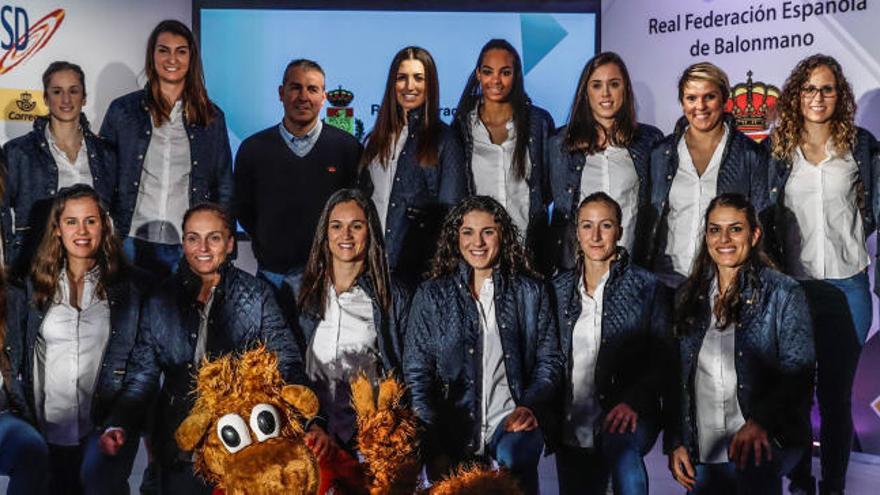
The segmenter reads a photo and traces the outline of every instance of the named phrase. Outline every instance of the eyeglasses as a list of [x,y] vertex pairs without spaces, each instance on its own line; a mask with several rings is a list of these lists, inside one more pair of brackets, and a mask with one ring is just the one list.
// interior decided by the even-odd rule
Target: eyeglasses
[[835,97],[837,91],[835,87],[831,85],[827,85],[820,87],[809,85],[801,88],[801,93],[802,97],[807,99],[811,99],[815,97],[817,93],[821,93],[823,98],[830,98]]

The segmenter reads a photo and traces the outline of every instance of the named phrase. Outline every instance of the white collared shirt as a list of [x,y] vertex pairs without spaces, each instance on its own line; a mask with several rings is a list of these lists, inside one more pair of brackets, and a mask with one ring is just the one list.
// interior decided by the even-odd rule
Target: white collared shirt
[[606,193],[619,203],[621,208],[623,233],[619,244],[631,251],[634,239],[639,186],[640,182],[631,157],[627,149],[608,145],[606,149],[593,154],[585,154],[585,162],[580,181],[580,196],[578,203],[591,194],[600,191]]
[[596,396],[595,369],[601,343],[604,290],[610,271],[600,279],[592,297],[588,294],[583,281],[583,277],[579,277],[578,289],[581,301],[581,313],[572,330],[571,347],[571,359],[572,387],[571,402],[567,404],[564,439],[571,445],[583,448],[594,448],[594,429],[602,414],[601,407]]
[[180,230],[184,213],[189,207],[189,189],[191,170],[190,144],[183,118],[182,104],[179,100],[174,106],[167,121],[157,128],[153,123],[151,130],[151,137],[142,168],[138,194],[132,220],[131,236],[147,241],[162,244],[181,244]]
[[373,383],[377,379],[380,363],[377,331],[373,317],[373,306],[371,297],[358,285],[339,295],[331,283],[327,290],[327,303],[323,319],[317,326],[306,352],[306,372],[319,399],[328,417],[328,431],[346,443],[352,438],[355,428],[355,413],[351,406],[350,381],[363,371]]
[[477,453],[482,453],[492,437],[496,429],[501,425],[503,421],[516,407],[507,379],[504,358],[504,352],[497,322],[494,301],[494,284],[490,276],[483,283],[476,301],[480,319],[480,327],[482,335],[482,391],[481,404],[482,408],[481,443]]
[[280,133],[283,139],[291,151],[296,155],[301,158],[305,156],[311,151],[318,140],[323,127],[323,121],[318,118],[312,129],[302,136],[298,137],[294,135],[285,128],[283,121],[279,126]]
[[199,326],[195,348],[193,363],[198,369],[201,363],[207,352],[207,335],[209,327],[209,318],[215,295],[217,286],[216,285],[210,289],[209,295],[205,303],[199,310]]
[[702,175],[698,174],[693,162],[683,135],[678,144],[677,150],[679,165],[671,186],[668,199],[669,209],[667,220],[668,232],[665,254],[670,257],[674,272],[685,277],[690,274],[693,261],[703,240],[703,218],[708,205],[716,196],[718,175],[729,133],[728,126],[724,123],[724,133]]
[[[735,364],[735,330],[733,324],[721,329],[717,328],[715,312],[711,311],[710,323],[700,349],[695,376],[695,404],[700,463],[720,463],[729,461],[728,446],[733,436],[745,423],[737,395],[737,374]],[[710,301],[714,306],[718,293],[717,277],[712,283],[710,294]]]
[[384,233],[386,229],[388,208],[395,178],[398,161],[408,137],[408,129],[405,125],[400,132],[394,144],[394,148],[393,153],[385,167],[382,165],[378,156],[373,160],[368,167],[373,185],[372,199],[376,207]]
[[93,179],[89,165],[87,148],[84,135],[82,138],[80,148],[74,161],[71,161],[66,153],[60,148],[55,140],[50,128],[51,126],[47,125],[45,131],[45,136],[47,140],[51,154],[55,162],[58,173],[58,189],[71,186],[77,184],[82,184],[93,185]]
[[[529,223],[530,187],[526,180],[517,178],[513,169],[513,163],[517,137],[513,120],[506,123],[507,137],[502,144],[493,144],[488,130],[478,116],[477,110],[473,110],[469,116],[473,145],[471,165],[475,186],[476,194],[491,196],[504,206],[521,233],[525,234]],[[529,154],[525,152],[525,177],[529,176],[531,168]]]
[[787,264],[792,276],[799,279],[841,279],[848,278],[864,270],[869,264],[864,228],[857,202],[857,185],[860,179],[858,166],[851,154],[837,155],[830,138],[825,147],[827,156],[817,165],[808,162],[799,146],[795,152],[790,176],[786,184],[784,202],[787,212],[795,218],[788,222],[785,234],[786,244]]
[[97,267],[86,274],[80,302],[80,311],[71,303],[69,283],[65,268],[61,273],[55,298],[44,318],[37,336],[34,354],[34,392],[38,419],[49,443],[64,446],[78,445],[81,439],[90,432],[93,426],[90,415],[93,397],[104,354],[110,335],[110,310],[108,300],[99,298],[97,288],[99,275]]

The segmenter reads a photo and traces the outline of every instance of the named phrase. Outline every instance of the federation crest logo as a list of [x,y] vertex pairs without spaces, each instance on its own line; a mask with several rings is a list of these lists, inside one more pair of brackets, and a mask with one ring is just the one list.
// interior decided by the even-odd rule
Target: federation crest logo
[[362,120],[354,118],[354,110],[350,105],[354,98],[354,94],[340,86],[338,88],[327,93],[327,97],[332,107],[327,109],[325,122],[349,133],[355,136],[358,141],[362,141],[364,134],[364,126]]
[[15,101],[15,103],[19,110],[26,113],[32,112],[37,106],[37,102],[32,99],[32,94],[26,91],[20,94],[20,98]]
[[731,113],[735,117],[738,129],[758,143],[768,136],[770,124],[775,120],[777,101],[781,91],[775,86],[761,82],[752,82],[753,71],[747,71],[747,82],[737,84],[731,88],[730,96],[725,106],[725,112]]

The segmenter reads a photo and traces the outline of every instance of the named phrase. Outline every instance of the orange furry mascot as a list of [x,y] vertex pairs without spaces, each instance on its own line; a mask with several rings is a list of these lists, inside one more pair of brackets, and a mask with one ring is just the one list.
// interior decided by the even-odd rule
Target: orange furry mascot
[[317,493],[319,481],[317,462],[303,441],[303,420],[314,416],[318,410],[318,399],[311,390],[302,386],[285,384],[277,367],[275,354],[260,348],[245,353],[237,360],[229,355],[203,364],[199,371],[196,392],[198,396],[192,411],[176,430],[176,440],[181,449],[194,452],[197,473],[230,495],[296,494],[313,495]]
[[[352,382],[352,403],[357,413],[358,447],[365,460],[371,481],[370,495],[408,494],[417,493],[418,477],[421,466],[419,461],[416,420],[412,410],[404,405],[404,387],[392,378],[385,379],[379,386],[378,396],[374,399],[373,387],[363,375]],[[514,478],[505,470],[493,470],[475,465],[460,468],[455,473],[421,492],[430,495],[515,495],[523,493]]]
[[[314,392],[303,386],[285,385],[277,369],[277,361],[273,353],[260,348],[246,353],[237,360],[229,355],[203,364],[199,372],[196,392],[198,396],[192,411],[177,430],[175,439],[183,450],[196,452],[196,472],[230,495],[296,494],[311,495],[319,493],[320,470],[314,456],[304,443],[303,421],[317,414],[318,402]],[[381,381],[376,397],[373,386],[364,376],[352,381],[352,403],[357,414],[358,446],[366,468],[368,486],[355,490],[336,486],[336,493],[368,490],[371,495],[389,495],[421,493],[427,495],[517,495],[523,493],[510,474],[503,470],[495,471],[475,466],[464,468],[425,491],[417,489],[420,470],[417,422],[411,409],[404,404],[404,386],[392,378]]]

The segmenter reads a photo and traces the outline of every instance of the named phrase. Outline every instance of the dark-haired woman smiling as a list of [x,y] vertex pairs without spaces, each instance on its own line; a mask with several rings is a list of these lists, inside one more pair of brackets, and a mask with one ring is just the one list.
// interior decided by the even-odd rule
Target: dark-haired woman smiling
[[106,456],[98,449],[98,440],[112,406],[119,395],[139,323],[141,297],[124,259],[107,210],[92,187],[81,184],[61,190],[54,200],[45,232],[36,254],[26,289],[27,298],[22,298],[15,311],[16,319],[8,321],[10,335],[24,343],[24,360],[20,370],[26,399],[49,445],[50,461],[50,492],[55,493],[118,493],[126,491],[137,446],[135,441],[115,457]]
[[413,300],[404,347],[404,376],[411,393],[414,412],[426,427],[423,454],[428,464],[429,477],[436,478],[458,464],[479,455],[493,458],[519,478],[526,493],[538,493],[537,464],[544,445],[541,423],[549,414],[562,371],[555,321],[545,284],[533,275],[519,241],[517,229],[507,212],[497,201],[487,196],[473,196],[460,202],[446,218],[429,280],[421,284]]
[[477,59],[476,67],[469,77],[459,102],[453,126],[464,144],[465,162],[468,169],[469,193],[492,196],[505,207],[520,231],[524,233],[526,246],[542,268],[547,268],[546,252],[550,242],[546,234],[547,220],[547,206],[550,201],[547,172],[544,156],[548,141],[555,129],[553,119],[547,111],[532,104],[525,90],[521,59],[514,47],[506,40],[492,39],[483,46]]
[[741,195],[727,193],[712,199],[704,216],[705,234],[691,274],[677,295],[675,330],[678,337],[678,381],[670,387],[664,443],[673,477],[693,494],[781,494],[781,477],[793,467],[809,440],[813,374],[815,360],[812,327],[804,291],[797,282],[773,269],[760,244],[763,233],[754,207]]
[[576,229],[578,243],[576,269],[562,272],[554,278],[553,285],[563,353],[568,364],[564,384],[563,405],[558,414],[561,426],[558,432],[556,458],[561,494],[605,494],[610,473],[616,495],[648,494],[648,477],[642,458],[654,444],[660,424],[660,394],[668,341],[669,297],[665,288],[652,273],[633,264],[625,248],[618,246],[623,231],[621,207],[607,194],[598,191],[586,197],[577,209]]
[[181,258],[181,234],[179,230],[184,212],[191,206],[208,200],[227,206],[232,200],[233,183],[231,154],[223,112],[209,100],[205,86],[199,49],[193,34],[187,26],[177,20],[164,20],[154,28],[147,43],[144,71],[148,80],[145,88],[118,98],[110,104],[99,134],[117,148],[119,170],[116,202],[111,206],[119,235],[125,240],[124,247],[132,262],[159,277],[169,274]]
[[296,330],[305,355],[306,374],[321,403],[318,419],[312,422],[305,439],[322,464],[338,457],[333,455],[336,449],[355,450],[355,414],[351,404],[350,381],[362,372],[374,380],[386,373],[401,372],[402,336],[409,307],[408,293],[389,276],[377,213],[370,199],[359,190],[342,189],[330,197],[321,215],[305,272],[293,280],[293,288],[297,293]]
[[553,223],[554,238],[551,242],[554,246],[553,264],[558,268],[573,269],[575,238],[574,220],[579,203],[587,196],[595,192],[605,192],[621,206],[622,246],[641,261],[646,246],[639,222],[649,203],[649,161],[651,149],[663,136],[655,127],[637,122],[635,97],[628,71],[622,59],[614,52],[603,52],[590,59],[582,71],[570,112],[570,122],[550,141],[548,162],[554,206]]
[[6,161],[5,189],[2,204],[5,263],[19,275],[27,274],[33,256],[41,239],[52,198],[62,188],[81,183],[93,186],[104,203],[111,204],[116,186],[116,159],[111,147],[92,132],[88,121],[82,111],[86,101],[85,74],[80,66],[66,61],[51,62],[43,74],[44,99],[50,115],[37,118],[30,133],[10,141],[4,146]]
[[428,269],[428,263],[434,251],[439,227],[446,212],[467,194],[461,147],[453,132],[439,117],[439,85],[435,63],[429,52],[423,48],[411,46],[400,50],[392,60],[382,101],[374,128],[370,134],[361,161],[362,186],[370,195],[377,208],[385,242],[390,271],[408,283],[414,286]]

